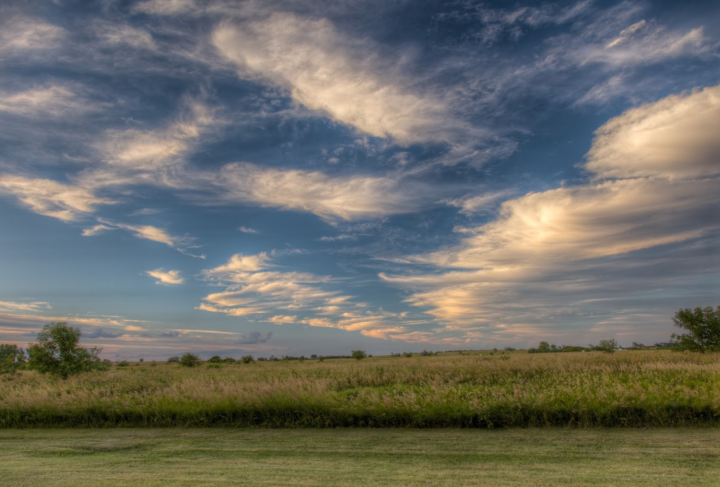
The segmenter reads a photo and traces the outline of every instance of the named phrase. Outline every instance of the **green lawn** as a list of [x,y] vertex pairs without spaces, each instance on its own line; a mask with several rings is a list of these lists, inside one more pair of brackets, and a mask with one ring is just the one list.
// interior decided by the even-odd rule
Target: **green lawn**
[[475,430],[334,429],[320,430],[234,429],[15,429],[0,431],[0,484],[36,486],[129,485],[360,485],[365,486],[388,485],[520,485],[545,486],[568,485],[720,486],[720,429],[619,429],[605,430],[551,429]]

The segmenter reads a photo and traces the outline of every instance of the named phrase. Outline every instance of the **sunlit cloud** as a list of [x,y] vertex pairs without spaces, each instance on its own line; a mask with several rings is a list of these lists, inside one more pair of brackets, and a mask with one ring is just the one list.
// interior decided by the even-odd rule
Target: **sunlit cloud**
[[[410,261],[432,265],[441,271],[432,274],[380,275],[386,280],[413,290],[407,302],[425,308],[448,326],[469,329],[478,326],[499,334],[503,327],[527,320],[546,322],[553,316],[578,313],[580,308],[571,303],[584,294],[613,295],[611,286],[634,281],[628,276],[607,281],[600,276],[628,273],[628,269],[606,261],[611,258],[620,261],[633,251],[635,272],[651,272],[653,266],[667,266],[672,260],[639,256],[636,252],[696,241],[720,229],[718,179],[720,172],[717,139],[708,135],[705,125],[720,127],[720,112],[717,108],[718,86],[684,96],[671,96],[656,103],[631,110],[610,121],[598,130],[586,167],[603,178],[586,184],[533,193],[506,201],[501,205],[498,218],[468,231],[460,245],[414,257]],[[614,294],[615,299],[621,299],[624,294]]]
[[180,275],[180,271],[175,270],[164,271],[162,268],[151,271],[146,271],[146,274],[158,280],[157,281],[156,284],[171,285],[178,285],[184,283],[184,279]]

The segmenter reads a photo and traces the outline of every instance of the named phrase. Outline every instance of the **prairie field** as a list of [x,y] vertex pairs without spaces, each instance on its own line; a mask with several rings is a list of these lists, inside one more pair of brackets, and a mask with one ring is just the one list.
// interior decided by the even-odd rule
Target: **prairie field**
[[403,357],[376,357],[359,360],[264,361],[247,364],[206,364],[190,368],[174,364],[137,363],[124,367],[113,366],[109,371],[80,374],[64,380],[27,371],[0,378],[0,428],[83,427],[204,427],[208,426],[314,428],[353,427],[437,427],[497,428],[520,427],[657,427],[720,426],[720,356],[664,351],[630,351],[614,353],[491,354],[485,353]]

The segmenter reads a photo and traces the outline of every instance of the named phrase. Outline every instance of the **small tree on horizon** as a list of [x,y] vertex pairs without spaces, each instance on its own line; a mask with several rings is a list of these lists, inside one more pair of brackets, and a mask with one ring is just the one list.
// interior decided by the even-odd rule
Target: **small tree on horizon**
[[181,357],[179,361],[181,365],[188,367],[194,367],[200,365],[201,361],[199,356],[193,354],[188,352]]
[[361,350],[353,350],[351,353],[352,358],[356,359],[357,360],[361,360],[367,357],[367,355],[365,351]]
[[11,374],[24,367],[26,363],[26,357],[23,349],[14,344],[0,344],[0,374]]
[[709,306],[705,308],[696,307],[694,310],[688,309],[682,309],[677,312],[673,318],[673,322],[676,327],[686,329],[688,333],[680,334],[672,333],[673,343],[677,345],[677,349],[699,352],[703,353],[708,352],[716,352],[720,351],[720,305],[714,310]]
[[28,368],[36,370],[41,373],[48,373],[66,379],[70,375],[98,369],[102,366],[99,356],[101,349],[95,347],[87,349],[78,345],[81,335],[79,328],[68,327],[66,322],[51,322],[43,327],[42,331],[37,336],[38,343],[29,344],[27,351],[29,356]]

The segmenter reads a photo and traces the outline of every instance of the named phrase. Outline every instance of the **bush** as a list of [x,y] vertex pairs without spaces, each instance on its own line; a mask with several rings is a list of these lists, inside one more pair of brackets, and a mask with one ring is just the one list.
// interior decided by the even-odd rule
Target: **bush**
[[414,355],[410,352],[405,352],[403,353],[404,357],[409,358],[410,358]]
[[511,347],[505,347],[504,350],[508,352],[512,352],[516,350],[515,348]]
[[127,367],[131,364],[127,361],[124,360],[118,363],[117,364],[118,367]]
[[173,363],[179,363],[180,361],[180,357],[178,356],[172,356],[167,359],[167,362],[168,364]]
[[673,318],[673,322],[675,326],[686,330],[690,333],[680,334],[672,333],[673,343],[678,349],[704,353],[707,352],[720,351],[720,305],[714,311],[712,307],[707,307],[703,309],[698,307],[693,310],[687,309],[682,309],[677,312]]
[[181,357],[179,361],[182,366],[189,367],[193,367],[197,366],[201,364],[201,360],[198,356],[188,352]]
[[95,347],[87,349],[78,345],[81,334],[80,329],[70,327],[64,322],[46,324],[37,336],[38,342],[29,345],[27,351],[29,356],[28,367],[42,373],[48,373],[65,379],[70,375],[102,368],[102,364],[98,356],[101,350]]
[[351,357],[357,360],[361,360],[367,357],[367,355],[365,351],[361,350],[353,350],[351,353]]
[[230,357],[226,357],[226,358],[222,360],[224,361],[222,362],[231,364],[236,362],[236,360],[234,358]]
[[24,351],[15,344],[0,344],[0,374],[14,373],[18,370],[24,368],[26,361],[26,357]]
[[243,364],[249,364],[254,362],[255,360],[253,356],[251,355],[247,355],[240,358]]
[[223,361],[223,360],[219,355],[215,355],[208,360],[209,363],[222,363]]

